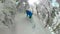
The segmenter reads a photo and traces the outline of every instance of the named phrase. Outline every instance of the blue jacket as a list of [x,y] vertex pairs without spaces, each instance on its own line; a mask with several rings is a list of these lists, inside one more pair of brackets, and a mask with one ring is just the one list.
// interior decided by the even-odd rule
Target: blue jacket
[[26,9],[26,14],[30,16],[32,16],[33,13],[31,11],[27,10]]

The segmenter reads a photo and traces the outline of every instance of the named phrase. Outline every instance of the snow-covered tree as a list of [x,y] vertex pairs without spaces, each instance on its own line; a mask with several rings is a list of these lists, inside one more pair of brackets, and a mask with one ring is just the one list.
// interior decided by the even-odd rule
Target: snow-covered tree
[[12,0],[1,0],[0,3],[0,25],[4,25],[0,27],[0,28],[3,27],[11,30],[11,32],[13,34],[12,32],[13,32],[15,28],[13,27],[15,27],[15,23],[14,19],[16,14],[17,9],[16,8],[16,4],[15,6],[16,1]]

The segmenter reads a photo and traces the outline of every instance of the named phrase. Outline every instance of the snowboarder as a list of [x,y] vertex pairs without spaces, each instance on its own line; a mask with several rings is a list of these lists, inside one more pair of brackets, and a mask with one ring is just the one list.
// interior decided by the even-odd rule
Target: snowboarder
[[33,13],[31,11],[27,10],[26,11],[27,16],[29,16],[29,18],[32,18]]

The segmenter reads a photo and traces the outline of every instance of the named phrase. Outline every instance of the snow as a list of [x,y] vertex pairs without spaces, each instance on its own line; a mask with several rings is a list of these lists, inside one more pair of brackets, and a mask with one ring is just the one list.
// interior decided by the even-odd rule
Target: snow
[[43,25],[42,21],[41,21],[36,17],[38,16],[33,15],[32,19],[30,19],[27,17],[26,16],[24,13],[18,13],[15,18],[16,26],[16,34],[51,34],[51,33],[48,29],[43,27]]

